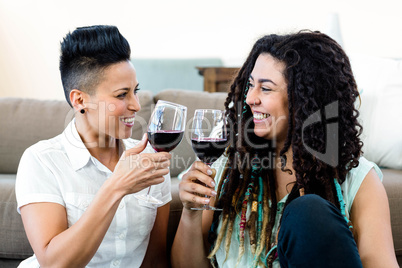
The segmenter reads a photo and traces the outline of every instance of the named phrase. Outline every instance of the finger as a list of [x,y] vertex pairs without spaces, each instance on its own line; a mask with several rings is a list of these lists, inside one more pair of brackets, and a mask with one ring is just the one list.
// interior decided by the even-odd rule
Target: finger
[[148,133],[144,133],[144,134],[141,140],[137,145],[130,149],[126,150],[126,155],[138,154],[144,150],[146,148],[148,139],[147,134]]
[[201,196],[205,196],[206,195],[210,197],[216,196],[216,194],[217,194],[215,190],[205,186],[206,185],[195,182],[190,182],[190,181],[179,186],[182,191],[190,192]]
[[151,170],[147,176],[147,177],[152,178],[156,177],[165,176],[169,174],[170,170],[167,168],[162,168],[160,169],[155,169]]
[[188,192],[181,192],[180,194],[180,198],[183,203],[185,203],[189,204],[189,207],[194,207],[194,204],[201,204],[199,205],[209,204],[210,200],[209,198],[199,196],[195,194]]
[[213,179],[214,179],[217,172],[216,173],[216,169],[211,169],[212,173],[210,176],[212,180]]
[[209,166],[204,163],[200,161],[197,161],[193,163],[193,168],[202,172],[208,175],[212,175],[212,170]]
[[155,169],[168,168],[170,165],[170,161],[168,160],[161,162],[155,162],[154,165]]
[[[170,162],[169,160],[162,162],[156,162],[156,163],[149,161],[149,159],[140,162],[139,167],[145,172],[149,172],[153,173],[158,170],[164,170],[164,172],[169,173]],[[164,175],[166,175],[165,173]]]
[[141,157],[150,159],[151,160],[155,162],[169,160],[171,159],[171,155],[168,153],[164,152],[161,152],[157,153],[145,153],[141,154]]
[[138,184],[139,188],[144,189],[149,187],[153,185],[157,185],[163,183],[165,179],[163,176],[158,176],[160,177],[156,177],[148,178],[145,180],[140,181]]
[[170,160],[169,159],[165,159],[160,161],[154,161],[154,159],[153,158],[146,155],[140,154],[142,155],[138,155],[130,156],[132,160],[132,166],[138,168],[140,168],[146,171],[149,171],[161,168],[166,168],[171,165],[170,164]]
[[215,187],[215,181],[208,175],[198,170],[190,170],[190,171],[183,175],[183,180],[188,180],[193,181],[198,180],[203,183],[213,188]]

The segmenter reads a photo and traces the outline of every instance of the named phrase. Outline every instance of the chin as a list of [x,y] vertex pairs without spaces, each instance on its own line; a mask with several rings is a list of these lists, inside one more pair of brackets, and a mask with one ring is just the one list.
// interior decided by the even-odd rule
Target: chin
[[118,138],[120,139],[126,139],[131,138],[132,134],[132,132],[126,134],[124,135],[120,135],[123,136]]
[[120,130],[120,131],[116,133],[114,137],[117,139],[126,139],[131,137],[132,135],[132,130]]
[[262,138],[269,140],[273,139],[272,138],[270,134],[271,133],[267,133],[266,130],[254,129],[254,134],[259,137]]

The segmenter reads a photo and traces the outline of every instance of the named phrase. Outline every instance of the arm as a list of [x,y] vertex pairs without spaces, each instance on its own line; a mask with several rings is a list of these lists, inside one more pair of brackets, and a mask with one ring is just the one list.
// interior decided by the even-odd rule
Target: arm
[[21,215],[28,238],[42,268],[43,267],[83,267],[90,261],[97,250],[113,218],[121,198],[107,190],[109,185],[106,182],[81,218],[72,226],[68,229],[66,209],[61,205],[54,203],[34,203],[21,207]]
[[172,248],[171,257],[172,267],[210,267],[210,263],[207,257],[207,250],[208,246],[206,240],[209,229],[212,223],[213,211],[197,211],[191,210],[191,208],[209,202],[208,198],[200,197],[205,195],[214,196],[211,189],[193,181],[196,179],[211,186],[213,181],[209,175],[207,175],[207,170],[210,170],[208,166],[197,161],[192,167],[188,173],[183,176],[183,180],[180,184],[180,198],[183,203],[183,210]]
[[143,262],[141,267],[168,267],[168,261],[167,257],[166,246],[167,230],[169,217],[170,207],[170,203],[169,203],[157,209],[157,214],[153,228],[150,235],[150,239],[147,251]]
[[[169,173],[170,157],[169,153],[147,154],[138,154],[146,147],[146,138],[140,145],[125,152],[118,163],[112,176],[102,185],[88,208],[74,225],[68,228],[66,209],[62,205],[47,202],[37,203],[31,203],[21,207],[21,214],[28,238],[41,267],[84,267],[92,258],[98,249],[112,221],[120,201],[125,195],[137,192],[152,185],[163,182],[163,176]],[[148,165],[140,165],[144,160]]]
[[399,267],[396,260],[392,237],[390,219],[390,214],[388,200],[384,187],[375,171],[372,168],[363,181],[355,197],[351,210],[351,220],[353,224],[355,232],[355,238],[361,259],[364,267]]

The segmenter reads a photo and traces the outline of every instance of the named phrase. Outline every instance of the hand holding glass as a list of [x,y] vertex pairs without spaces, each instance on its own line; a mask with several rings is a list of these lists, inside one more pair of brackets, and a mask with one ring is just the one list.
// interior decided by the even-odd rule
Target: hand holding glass
[[[227,145],[227,133],[225,116],[223,111],[208,109],[200,109],[195,111],[192,127],[191,136],[192,147],[197,156],[201,161],[210,166],[222,155]],[[222,210],[208,205],[205,205],[200,208],[192,208],[192,210]]]
[[[169,152],[175,148],[180,143],[182,139],[186,123],[187,107],[173,103],[159,100],[154,109],[149,122],[147,131],[148,133],[148,140],[153,148],[157,152]],[[157,204],[163,203],[149,194],[151,187],[149,187],[147,195],[133,195],[138,199],[142,200],[148,203]]]

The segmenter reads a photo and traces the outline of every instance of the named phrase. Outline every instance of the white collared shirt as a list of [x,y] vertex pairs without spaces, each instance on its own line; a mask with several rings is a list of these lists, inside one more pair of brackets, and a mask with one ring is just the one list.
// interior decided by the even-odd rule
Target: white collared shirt
[[[39,202],[45,202],[58,203],[66,208],[68,219],[68,227],[72,226],[83,214],[106,179],[111,176],[112,172],[95,158],[91,156],[81,139],[75,127],[75,119],[66,128],[63,133],[49,140],[41,141],[27,149],[22,156],[18,169],[16,183],[16,194],[19,212],[21,207],[27,204]],[[157,211],[157,206],[139,201],[132,194],[124,197],[98,250],[87,267],[140,267],[146,252]],[[170,175],[166,175],[163,183],[152,186],[150,194],[163,202],[160,207],[171,201],[171,188]],[[39,267],[35,254],[21,263],[19,267]],[[123,140],[126,150],[133,147],[139,142],[132,139]],[[152,154],[153,150],[149,145],[144,151]],[[147,192],[147,188],[135,194],[143,194]]]

